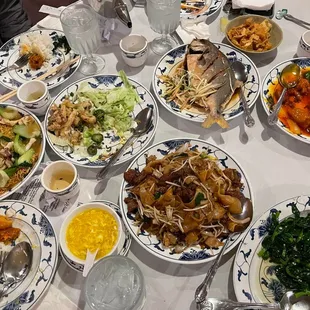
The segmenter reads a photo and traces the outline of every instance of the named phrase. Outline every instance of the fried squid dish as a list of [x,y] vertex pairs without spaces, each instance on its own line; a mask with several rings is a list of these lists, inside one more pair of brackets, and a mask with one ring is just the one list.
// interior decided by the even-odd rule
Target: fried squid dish
[[124,198],[128,208],[128,213],[133,215],[139,230],[143,230],[157,237],[165,247],[171,248],[174,253],[182,253],[187,247],[199,245],[203,248],[217,248],[223,245],[221,238],[230,233],[237,231],[250,221],[250,217],[243,220],[238,220],[233,216],[242,212],[242,201],[244,197],[242,190],[243,186],[239,173],[234,169],[227,169],[223,170],[218,166],[217,159],[195,149],[190,149],[188,145],[184,145],[178,150],[159,159],[152,155],[146,158],[146,167],[141,171],[131,169],[124,173],[124,178],[127,183],[128,198]]

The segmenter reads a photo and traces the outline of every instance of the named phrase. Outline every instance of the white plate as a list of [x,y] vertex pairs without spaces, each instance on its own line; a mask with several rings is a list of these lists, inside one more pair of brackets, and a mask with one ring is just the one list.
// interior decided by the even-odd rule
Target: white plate
[[[22,231],[15,243],[26,241],[30,243],[33,249],[33,261],[31,269],[26,279],[8,291],[8,296],[1,299],[0,304],[1,309],[8,310],[23,310],[30,309],[40,298],[49,286],[57,267],[58,251],[58,245],[57,238],[53,226],[43,212],[39,210],[32,205],[21,201],[11,200],[0,201],[0,214],[9,216],[15,218],[13,222],[13,227],[19,227]],[[11,249],[14,244],[6,246],[1,242],[0,247],[7,251]]]
[[[181,18],[185,19],[196,20],[196,22],[205,20],[206,19],[214,14],[220,10],[222,6],[223,2],[223,0],[205,0],[206,5],[209,5],[209,8],[207,10],[200,14],[194,15],[196,14],[192,14],[190,10],[185,10],[181,9]],[[186,0],[186,3],[189,5],[195,5],[195,2],[190,0]]]
[[[133,158],[149,144],[153,137],[157,128],[159,116],[158,107],[153,97],[147,89],[141,84],[128,77],[130,82],[136,89],[142,101],[136,105],[133,112],[133,119],[142,110],[147,107],[153,108],[153,123],[150,129],[143,135],[136,139],[132,145],[122,155],[116,164],[121,164]],[[116,75],[98,75],[96,76],[82,79],[77,81],[66,88],[58,94],[53,103],[60,105],[65,96],[72,97],[83,82],[87,82],[92,88],[109,89],[124,85],[120,77]],[[80,166],[86,166],[90,168],[96,168],[105,167],[108,160],[101,160],[91,161],[91,156],[87,157],[83,157],[79,154],[73,153],[66,148],[68,147],[60,147],[53,144],[48,135],[47,136],[47,141],[56,154],[66,160],[70,161],[74,164]],[[119,137],[111,130],[104,134],[104,141],[108,148],[120,147]],[[45,121],[45,128],[47,128],[48,119],[50,112],[51,105],[47,111]]]
[[[69,60],[71,60],[78,56],[71,50],[67,55],[62,48],[57,48],[54,53],[52,59],[49,61],[47,66],[42,66],[42,68],[38,70],[31,70],[28,64],[20,69],[16,70],[5,71],[4,73],[0,74],[0,83],[5,87],[12,89],[16,89],[21,85],[27,81],[37,78],[54,68]],[[19,45],[21,34],[16,36],[4,44],[0,49],[0,69],[6,68],[14,63],[19,57]],[[47,87],[51,89],[60,85],[75,73],[79,66],[81,61],[81,59],[68,67],[65,71],[45,80]],[[33,30],[26,33],[34,33],[39,35],[46,34],[51,37],[53,41],[58,37],[65,36],[62,31],[50,29],[44,29],[40,30]]]
[[261,243],[268,232],[268,228],[270,224],[270,218],[271,214],[277,211],[281,211],[279,219],[280,221],[292,215],[291,206],[294,205],[301,211],[310,211],[310,200],[309,196],[298,196],[284,201],[272,207],[263,214],[248,230],[237,251],[233,267],[233,283],[236,296],[238,301],[243,302],[272,303],[281,299],[282,296],[286,291],[284,287],[275,276],[273,267],[269,262],[265,262],[257,255],[261,248]]
[[19,105],[20,106],[17,106],[13,104],[4,103],[0,103],[0,107],[10,107],[15,109],[22,115],[31,115],[32,117],[37,123],[40,127],[42,139],[41,144],[41,151],[38,157],[38,159],[32,169],[24,179],[19,183],[10,191],[7,192],[2,195],[0,195],[0,200],[2,200],[11,195],[15,192],[27,182],[35,172],[37,170],[44,155],[46,143],[45,135],[45,131],[44,131],[41,123],[36,116]]
[[[117,250],[117,254],[122,256],[126,256],[130,248],[131,242],[132,239],[130,234],[126,227],[124,225],[122,220],[122,235]],[[76,271],[81,272],[83,272],[84,268],[84,265],[80,264],[77,263],[69,259],[64,253],[60,247],[60,252],[64,260],[70,267]],[[115,210],[119,217],[122,219],[122,215],[120,212],[120,207],[116,204],[109,201],[103,200],[96,200],[90,202],[99,202],[103,203],[111,208]]]
[[[175,48],[170,51],[160,59],[156,66],[153,74],[152,85],[155,95],[160,102],[167,110],[180,117],[192,121],[201,123],[206,119],[206,114],[184,110],[181,111],[178,105],[174,101],[168,102],[162,97],[165,90],[165,84],[157,77],[163,74],[167,74],[177,66],[180,62],[184,61],[187,48],[187,45],[182,45]],[[249,108],[253,106],[259,95],[260,81],[260,76],[257,68],[250,58],[235,48],[222,43],[214,43],[227,58],[231,62],[238,60],[242,62],[247,67],[248,73],[248,80],[244,87],[244,92]],[[226,120],[230,120],[242,114],[243,112],[243,108],[239,96],[234,96],[222,114]]]
[[[123,181],[121,186],[120,195],[120,204],[123,220],[129,231],[136,241],[145,249],[152,254],[166,261],[181,264],[196,264],[209,262],[215,258],[220,250],[201,249],[200,246],[188,248],[182,254],[173,253],[169,248],[164,248],[156,236],[150,235],[145,231],[143,231],[138,234],[138,227],[134,225],[134,219],[131,214],[127,214],[127,204],[123,201],[128,195],[126,190],[127,182]],[[228,167],[236,169],[241,174],[241,181],[244,185],[243,194],[253,201],[253,196],[249,181],[240,165],[238,163],[234,158],[223,150],[203,140],[187,138],[175,138],[177,139],[164,141],[151,146],[141,153],[130,165],[127,170],[130,169],[139,169],[140,172],[145,166],[145,160],[146,156],[154,155],[160,159],[171,152],[175,152],[177,148],[186,143],[190,143],[192,148],[196,148],[201,151],[205,151],[218,159],[220,168],[223,169]],[[241,235],[237,235],[228,247],[227,252],[234,248],[239,242]]]
[[[261,99],[262,103],[267,115],[271,114],[271,110],[270,97],[271,95],[269,89],[270,85],[275,84],[279,77],[282,70],[288,65],[292,63],[296,63],[298,65],[302,68],[310,67],[310,58],[304,57],[300,57],[302,58],[297,58],[286,60],[272,68],[266,75],[264,79],[262,84],[261,95]],[[291,132],[288,127],[278,119],[276,125],[284,132],[289,135],[298,140],[306,143],[310,143],[310,137],[302,134],[298,135]]]

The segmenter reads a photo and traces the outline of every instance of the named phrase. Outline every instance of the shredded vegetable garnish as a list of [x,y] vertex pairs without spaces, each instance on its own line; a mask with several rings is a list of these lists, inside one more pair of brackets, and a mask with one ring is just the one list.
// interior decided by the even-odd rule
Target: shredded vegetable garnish
[[169,154],[160,159],[155,156],[148,156],[145,168],[141,172],[132,169],[125,172],[124,177],[130,187],[127,187],[128,197],[124,200],[128,208],[128,213],[133,214],[139,230],[144,230],[157,237],[165,247],[171,247],[175,253],[181,252],[188,246],[199,245],[203,248],[216,248],[222,245],[221,237],[240,228],[250,220],[240,221],[234,218],[234,214],[240,214],[242,210],[241,201],[244,197],[242,191],[243,186],[240,175],[236,170],[227,168],[223,170],[219,167],[216,159],[203,152],[190,148],[189,145],[185,145],[175,152]]
[[104,257],[111,251],[118,239],[118,229],[117,222],[111,214],[103,210],[94,208],[82,212],[72,219],[68,226],[66,234],[66,242],[69,249],[72,254],[80,259],[84,260],[86,259],[87,251],[94,252],[99,248],[96,258],[97,259]]

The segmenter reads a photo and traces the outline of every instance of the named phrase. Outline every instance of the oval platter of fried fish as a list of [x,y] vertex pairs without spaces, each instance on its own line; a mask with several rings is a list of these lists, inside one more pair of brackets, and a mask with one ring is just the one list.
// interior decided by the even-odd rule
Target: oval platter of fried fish
[[[155,68],[152,83],[155,95],[164,107],[174,114],[190,121],[201,122],[204,128],[208,128],[216,123],[223,128],[229,128],[228,121],[242,114],[243,110],[239,94],[240,88],[243,87],[244,92],[247,102],[250,107],[254,104],[259,95],[260,81],[260,77],[257,69],[254,63],[244,54],[234,48],[222,43],[212,43],[207,40],[201,40],[195,39],[188,45],[179,46],[170,51],[160,59]],[[248,73],[248,79],[244,86],[235,79],[233,72],[230,66],[232,62],[237,60],[243,62],[247,69]]]

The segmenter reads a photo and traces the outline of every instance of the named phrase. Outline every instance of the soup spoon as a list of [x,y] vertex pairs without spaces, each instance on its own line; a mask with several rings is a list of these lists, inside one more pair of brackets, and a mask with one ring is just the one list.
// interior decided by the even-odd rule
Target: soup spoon
[[242,206],[242,212],[239,214],[234,214],[234,218],[239,221],[245,221],[247,222],[241,225],[236,225],[234,233],[229,235],[225,243],[222,247],[215,260],[213,264],[210,268],[203,282],[197,287],[195,294],[195,300],[197,304],[197,309],[203,309],[202,304],[206,299],[212,282],[215,275],[217,271],[222,257],[231,240],[238,234],[244,231],[250,224],[252,220],[253,216],[253,206],[251,200],[247,198],[243,197],[241,200]]
[[205,301],[202,305],[200,309],[203,310],[221,310],[250,309],[265,309],[288,310],[310,310],[310,296],[302,296],[297,299],[292,291],[288,291],[284,295],[279,303],[272,304],[264,303],[251,303],[235,302],[231,300],[224,300],[214,298],[210,298]]
[[292,63],[284,68],[281,73],[280,75],[279,82],[283,88],[282,92],[279,98],[277,103],[274,108],[272,113],[268,116],[268,121],[269,125],[273,125],[277,123],[278,117],[279,112],[284,101],[284,98],[286,93],[288,89],[296,87],[300,79],[301,71],[300,67],[296,64]]

